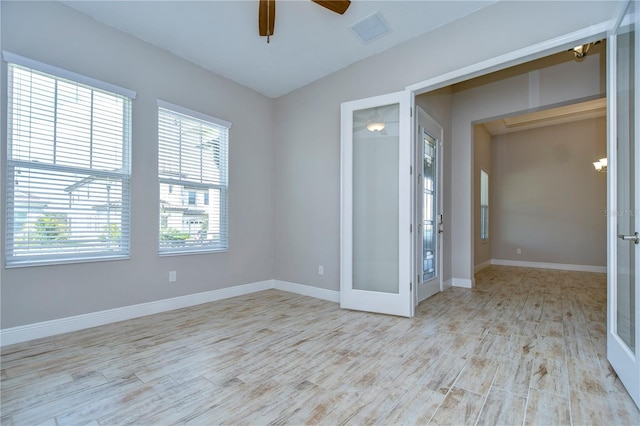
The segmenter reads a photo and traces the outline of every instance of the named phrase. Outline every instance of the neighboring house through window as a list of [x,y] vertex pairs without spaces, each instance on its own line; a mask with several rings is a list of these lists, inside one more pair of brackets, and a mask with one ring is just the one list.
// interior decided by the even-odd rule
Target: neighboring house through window
[[158,100],[158,116],[159,154],[158,165],[160,198],[159,213],[160,217],[159,254],[172,254],[207,251],[225,251],[228,247],[227,186],[228,140],[231,123]]
[[8,63],[7,168],[7,226],[5,238],[7,267],[129,257],[130,158],[131,134],[131,103],[136,93],[16,55],[4,52],[4,58]]

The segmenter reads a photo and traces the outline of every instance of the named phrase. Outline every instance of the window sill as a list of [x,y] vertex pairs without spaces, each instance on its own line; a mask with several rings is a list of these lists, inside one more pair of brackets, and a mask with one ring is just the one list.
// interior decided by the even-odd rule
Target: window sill
[[8,264],[5,261],[5,268],[7,269],[31,267],[44,266],[51,266],[68,265],[84,263],[103,262],[107,261],[130,260],[130,255],[118,255],[116,256],[107,256],[82,258],[78,259],[60,260],[23,261],[15,261]]
[[158,255],[159,257],[182,256],[195,255],[204,254],[225,253],[229,251],[227,247],[226,249],[210,249],[194,250],[172,251],[167,251],[159,252]]

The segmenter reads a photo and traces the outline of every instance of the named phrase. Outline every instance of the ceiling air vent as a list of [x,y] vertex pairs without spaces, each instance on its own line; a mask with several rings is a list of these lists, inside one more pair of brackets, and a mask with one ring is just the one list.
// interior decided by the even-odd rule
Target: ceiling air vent
[[361,41],[366,44],[387,34],[391,31],[385,23],[382,13],[378,12],[354,24],[351,28]]

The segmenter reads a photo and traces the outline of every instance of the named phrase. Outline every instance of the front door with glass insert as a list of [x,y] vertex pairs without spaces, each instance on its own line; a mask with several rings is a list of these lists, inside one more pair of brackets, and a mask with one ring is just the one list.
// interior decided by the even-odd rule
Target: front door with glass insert
[[440,251],[442,226],[441,177],[442,173],[440,165],[443,132],[443,128],[418,105],[417,112],[416,150],[415,154],[416,162],[415,167],[418,171],[416,178],[416,203],[415,220],[418,231],[416,235],[416,281],[418,284],[417,303],[442,290],[440,267],[441,263],[441,255]]

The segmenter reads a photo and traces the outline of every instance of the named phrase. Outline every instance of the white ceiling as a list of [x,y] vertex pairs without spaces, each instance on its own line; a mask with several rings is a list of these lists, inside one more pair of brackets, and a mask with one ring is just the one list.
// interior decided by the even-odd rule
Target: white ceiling
[[[493,4],[497,0],[447,1],[423,0],[418,1],[384,0],[374,1],[354,0],[345,15],[338,15],[308,0],[277,0],[275,30],[270,43],[258,35],[258,0],[222,1],[218,0],[182,1],[86,1],[62,1],[67,5],[99,21],[168,51],[218,74],[273,98],[281,96],[356,62]],[[350,29],[353,24],[379,11],[392,31],[388,34],[367,44],[362,43]]]

